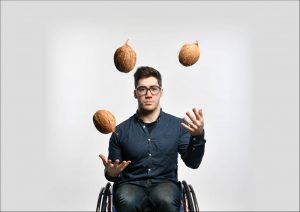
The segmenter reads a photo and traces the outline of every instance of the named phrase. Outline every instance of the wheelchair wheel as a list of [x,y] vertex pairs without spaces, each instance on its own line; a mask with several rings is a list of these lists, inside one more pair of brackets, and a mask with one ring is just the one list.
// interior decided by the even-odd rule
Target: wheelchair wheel
[[96,208],[96,212],[100,212],[100,208],[102,201],[105,188],[106,187],[102,187],[99,194]]
[[107,207],[108,205],[107,210],[108,212],[112,212],[113,205],[112,200],[112,187],[110,183],[109,183],[107,191],[108,200],[107,201],[108,204]]
[[97,205],[96,212],[111,212],[112,210],[112,193],[111,184],[109,183],[107,183],[106,186],[101,189],[98,200]]
[[182,181],[183,189],[184,187],[184,192],[187,198],[188,208],[187,206],[188,210],[189,211],[195,211],[195,210],[194,206],[193,201],[189,187],[186,182],[187,181]]
[[104,193],[103,199],[101,207],[101,212],[107,212],[105,211],[110,212],[111,210],[112,205],[112,201],[111,194],[112,196],[111,188],[111,184],[109,183],[107,183],[105,188]]
[[196,195],[192,186],[190,185],[189,184],[189,188],[191,192],[193,200],[194,206],[195,211],[199,212],[200,210],[199,209],[197,200]]

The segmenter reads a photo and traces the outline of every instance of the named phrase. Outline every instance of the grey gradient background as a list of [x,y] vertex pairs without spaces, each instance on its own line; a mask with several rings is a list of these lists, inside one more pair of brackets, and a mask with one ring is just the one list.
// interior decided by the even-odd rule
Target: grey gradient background
[[[100,187],[107,182],[103,175],[103,167],[98,157],[99,153],[107,153],[109,135],[100,134],[93,126],[92,116],[97,109],[107,109],[115,114],[118,124],[134,113],[137,105],[133,95],[133,72],[125,74],[116,71],[113,62],[113,52],[127,40],[137,53],[137,67],[143,65],[152,66],[160,70],[163,76],[164,95],[162,99],[162,107],[165,111],[181,117],[193,107],[203,108],[207,142],[205,157],[199,169],[194,170],[187,168],[179,159],[179,179],[194,185],[201,211],[247,210],[272,211],[299,210],[299,1],[190,1],[142,2],[132,1],[113,2],[95,1],[1,1],[1,210],[26,211],[43,210],[94,211]],[[177,57],[180,46],[198,40],[201,50],[201,58],[194,66],[187,67],[180,66]]]

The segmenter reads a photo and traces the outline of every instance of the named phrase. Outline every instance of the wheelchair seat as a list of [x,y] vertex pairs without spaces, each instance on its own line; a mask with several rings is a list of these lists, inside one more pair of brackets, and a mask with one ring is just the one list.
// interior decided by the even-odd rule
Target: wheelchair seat
[[[180,182],[181,186],[181,194],[182,192],[181,198],[182,196],[181,201],[180,212],[187,212],[194,211],[198,212],[199,210],[197,199],[194,190],[192,186],[185,181],[184,180]],[[113,204],[113,190],[111,182],[107,182],[106,186],[101,188],[99,194],[96,208],[96,212],[115,212],[115,210]],[[151,209],[147,208],[142,212],[151,212]]]

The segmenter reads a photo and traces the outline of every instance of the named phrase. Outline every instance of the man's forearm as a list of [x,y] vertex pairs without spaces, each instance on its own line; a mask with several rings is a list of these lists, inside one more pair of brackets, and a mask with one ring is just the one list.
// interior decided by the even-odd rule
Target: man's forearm
[[206,141],[204,138],[204,134],[195,137],[191,137],[187,151],[185,155],[184,161],[187,166],[194,169],[198,168],[200,166],[204,153],[205,149],[205,145]]

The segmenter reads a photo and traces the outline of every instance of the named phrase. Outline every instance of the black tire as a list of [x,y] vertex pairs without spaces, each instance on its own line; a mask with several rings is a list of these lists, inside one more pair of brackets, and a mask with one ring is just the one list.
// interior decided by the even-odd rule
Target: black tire
[[108,212],[112,212],[113,210],[113,200],[112,191],[112,187],[111,185],[108,189],[107,193],[108,197]]
[[100,212],[100,206],[102,201],[105,188],[106,187],[102,187],[98,196],[98,199],[96,208],[96,212]]
[[180,212],[186,212],[188,211],[187,207],[188,203],[187,204],[187,199],[184,187],[183,186],[182,182],[180,182],[181,190],[181,205]]
[[187,181],[182,181],[182,182],[187,198],[189,211],[193,211],[193,212],[195,211],[193,203],[193,201],[189,187],[186,182]]
[[103,198],[101,206],[101,212],[105,212],[108,211],[107,208],[107,204],[108,202],[110,207],[111,201],[111,184],[108,182],[106,185],[103,196]]
[[196,212],[200,212],[198,205],[198,204],[197,200],[196,195],[192,186],[190,184],[189,186],[193,199],[193,201],[195,209]]

